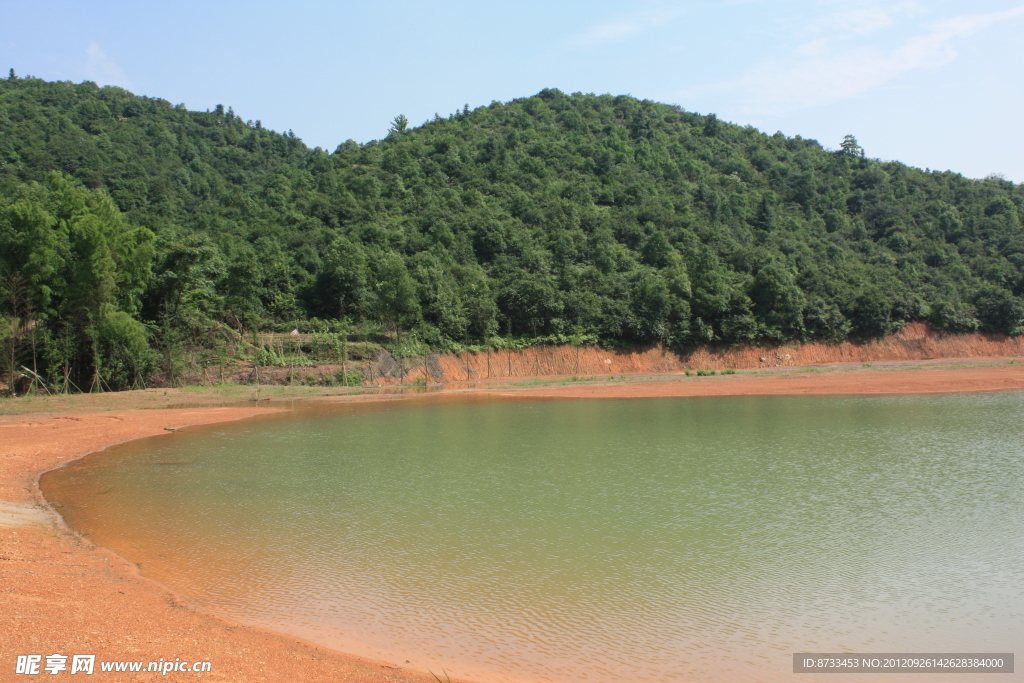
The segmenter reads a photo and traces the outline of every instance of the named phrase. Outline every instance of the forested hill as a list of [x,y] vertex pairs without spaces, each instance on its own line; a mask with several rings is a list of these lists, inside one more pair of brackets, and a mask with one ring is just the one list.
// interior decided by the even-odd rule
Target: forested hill
[[309,150],[295,135],[274,133],[222,107],[202,113],[113,87],[11,78],[0,81],[0,250],[7,328],[32,315],[81,367],[107,373],[172,337],[188,344],[219,324],[247,330],[294,324],[312,318],[374,326],[441,348],[484,343],[495,336],[583,335],[608,342],[683,345],[878,336],[916,318],[948,330],[986,330],[1020,334],[1024,317],[1024,188],[996,177],[980,181],[866,158],[851,137],[835,152],[813,140],[767,134],[671,106],[624,96],[568,94],[555,90],[434,119],[415,129],[398,116],[386,140]]

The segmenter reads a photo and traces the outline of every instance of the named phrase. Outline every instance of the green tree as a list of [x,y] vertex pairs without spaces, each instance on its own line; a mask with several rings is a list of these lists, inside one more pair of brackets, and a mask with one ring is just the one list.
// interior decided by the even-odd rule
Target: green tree
[[87,189],[57,172],[48,175],[44,183],[30,183],[22,187],[17,198],[4,212],[0,237],[0,250],[5,271],[24,273],[29,298],[48,324],[55,326],[62,320],[72,327],[77,349],[75,364],[81,373],[90,368],[89,386],[99,390],[104,380],[103,366],[107,358],[116,353],[135,353],[140,347],[116,348],[120,341],[111,337],[104,346],[103,329],[110,317],[124,314],[129,318],[139,310],[142,295],[150,278],[154,236],[149,230],[129,224],[105,192]]
[[840,146],[841,153],[845,155],[857,157],[864,157],[865,153],[862,147],[860,147],[854,135],[848,133],[844,138]]
[[221,251],[207,237],[197,234],[188,234],[172,228],[162,232],[157,243],[158,253],[155,265],[156,274],[152,280],[148,295],[150,305],[146,313],[150,320],[166,319],[167,323],[187,336],[194,337],[215,326],[215,319],[223,309],[224,299],[218,287],[226,272],[226,264]]
[[1020,335],[1024,330],[1024,301],[1004,289],[991,285],[984,285],[974,297],[974,307],[983,330],[1014,335]]
[[400,341],[402,328],[407,329],[420,319],[421,311],[417,296],[416,283],[409,273],[403,260],[397,254],[388,253],[376,264],[374,276],[375,281],[373,291],[375,297],[374,308],[378,316]]
[[623,96],[567,94],[554,89],[411,126],[397,116],[385,140],[341,143],[332,154],[234,117],[232,110],[194,111],[112,87],[14,78],[0,80],[0,269],[23,277],[34,320],[3,310],[29,333],[17,345],[23,361],[34,356],[74,384],[136,382],[116,348],[141,349],[118,310],[157,333],[147,341],[166,352],[165,372],[179,366],[187,348],[206,348],[224,326],[273,329],[302,318],[378,320],[440,348],[454,348],[504,332],[522,336],[575,332],[618,344],[661,339],[673,344],[877,336],[917,318],[948,330],[1016,330],[1016,301],[1024,292],[1024,189],[997,176],[980,181],[866,158],[852,135],[836,154],[801,136],[768,135],[675,107]]
[[659,274],[650,271],[641,273],[634,285],[631,297],[631,306],[634,317],[635,338],[642,342],[650,342],[667,341],[669,334],[667,324],[672,308],[672,302],[668,284]]
[[408,118],[401,114],[395,117],[389,130],[389,133],[396,136],[400,136],[406,132],[408,128]]
[[802,337],[804,333],[803,311],[806,304],[805,294],[797,286],[791,270],[777,261],[772,261],[758,270],[751,287],[750,296],[755,305],[754,312],[757,318],[763,322],[764,336],[770,339],[779,340]]

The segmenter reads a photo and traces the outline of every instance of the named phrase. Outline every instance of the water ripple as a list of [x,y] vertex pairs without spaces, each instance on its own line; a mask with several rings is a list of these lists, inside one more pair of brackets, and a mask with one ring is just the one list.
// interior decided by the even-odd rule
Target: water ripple
[[1024,394],[1004,393],[949,396],[683,399],[641,401],[477,402],[299,414],[295,419],[217,429],[117,448],[56,473],[43,483],[81,530],[143,564],[143,569],[199,602],[251,623],[289,631],[339,648],[463,676],[499,681],[570,681],[789,680],[790,653],[797,651],[1020,651],[1024,629],[1024,540],[1024,431],[1020,419]]

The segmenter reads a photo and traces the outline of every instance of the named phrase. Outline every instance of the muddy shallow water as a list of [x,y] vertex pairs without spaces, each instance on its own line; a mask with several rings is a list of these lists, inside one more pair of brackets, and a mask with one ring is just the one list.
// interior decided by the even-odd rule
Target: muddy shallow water
[[43,489],[73,527],[128,558],[205,609],[372,657],[465,677],[498,681],[715,680],[732,677],[790,681],[791,653],[799,651],[1009,652],[1024,646],[1024,495],[1024,392],[990,394],[860,397],[753,397],[580,401],[468,399],[300,408],[295,414],[197,430],[119,446],[44,476]]

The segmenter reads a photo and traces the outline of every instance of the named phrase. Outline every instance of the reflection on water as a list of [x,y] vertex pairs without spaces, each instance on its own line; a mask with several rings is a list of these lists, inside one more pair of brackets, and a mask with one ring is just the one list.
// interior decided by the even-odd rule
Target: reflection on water
[[[444,401],[310,409],[292,416],[204,429],[128,444],[46,476],[43,487],[70,523],[206,608],[369,656],[486,680],[572,681],[789,680],[792,651],[1022,651],[1024,627],[1024,455],[1023,393],[899,397],[772,397],[575,401]],[[801,680],[875,680],[867,677],[828,675]]]

